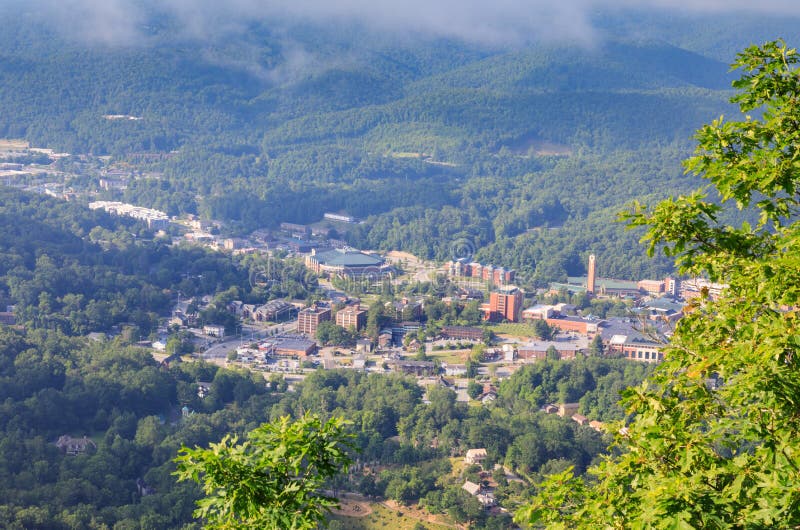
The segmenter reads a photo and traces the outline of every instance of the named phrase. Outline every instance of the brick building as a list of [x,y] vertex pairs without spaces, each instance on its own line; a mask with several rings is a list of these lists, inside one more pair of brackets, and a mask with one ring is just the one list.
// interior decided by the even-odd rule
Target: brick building
[[351,306],[347,306],[336,313],[336,323],[337,325],[346,329],[354,329],[358,331],[365,327],[367,319],[367,311],[360,309],[360,305],[353,305]]
[[474,340],[479,341],[483,339],[483,329],[478,327],[458,326],[444,326],[441,333],[442,337],[447,339],[470,340]]
[[310,336],[315,336],[318,327],[321,322],[330,321],[331,319],[331,312],[329,308],[317,306],[316,305],[302,310],[298,314],[298,321],[297,332]]
[[483,304],[482,308],[486,320],[496,321],[503,320],[507,320],[511,322],[518,322],[520,319],[520,315],[524,298],[522,291],[515,287],[508,287],[496,290],[490,293],[490,299],[488,304]]

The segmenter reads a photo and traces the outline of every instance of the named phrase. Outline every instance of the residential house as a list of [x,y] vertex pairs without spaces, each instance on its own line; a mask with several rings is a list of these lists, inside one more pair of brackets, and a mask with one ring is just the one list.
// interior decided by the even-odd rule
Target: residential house
[[55,444],[60,450],[68,455],[73,456],[86,453],[97,449],[96,443],[84,435],[82,438],[74,438],[69,435],[61,435],[55,443]]
[[468,464],[481,464],[487,457],[487,452],[485,448],[468,449],[465,456],[465,462]]

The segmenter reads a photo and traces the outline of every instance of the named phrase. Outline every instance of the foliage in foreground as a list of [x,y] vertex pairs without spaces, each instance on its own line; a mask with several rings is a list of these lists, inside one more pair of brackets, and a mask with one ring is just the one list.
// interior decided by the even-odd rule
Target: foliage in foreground
[[703,191],[663,202],[650,210],[636,206],[626,217],[631,224],[649,226],[646,238],[651,255],[661,245],[684,273],[707,275],[711,280],[730,284],[719,300],[702,299],[689,306],[690,314],[681,321],[666,360],[644,384],[627,392],[623,401],[635,418],[625,434],[616,438],[618,452],[590,470],[592,481],[573,477],[570,471],[549,477],[531,503],[516,514],[519,523],[554,528],[796,528],[800,523],[800,380],[798,301],[800,294],[800,224],[797,220],[800,143],[800,56],[780,41],[746,49],[733,65],[748,72],[733,85],[741,92],[732,100],[759,117],[731,123],[719,119],[699,130],[697,155],[686,162],[687,169],[708,179],[724,204],[732,202],[740,209],[755,208],[760,215],[757,225],[727,226],[716,222],[723,207],[707,199]]
[[265,528],[306,529],[315,528],[324,518],[328,510],[338,504],[336,500],[321,493],[320,489],[325,480],[348,468],[351,462],[348,452],[349,436],[345,433],[346,421],[337,417],[324,422],[316,415],[307,414],[294,422],[285,416],[271,423],[264,424],[249,433],[246,440],[240,444],[237,436],[228,435],[219,443],[211,444],[208,449],[183,447],[177,460],[179,480],[191,480],[201,484],[207,497],[200,500],[194,515],[207,521],[208,528]]

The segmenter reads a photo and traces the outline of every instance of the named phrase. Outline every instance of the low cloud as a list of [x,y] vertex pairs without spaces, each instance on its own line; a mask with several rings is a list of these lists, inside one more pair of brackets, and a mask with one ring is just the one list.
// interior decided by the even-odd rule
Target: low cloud
[[278,24],[288,21],[330,26],[345,23],[356,23],[380,32],[451,38],[484,44],[510,44],[535,40],[561,40],[592,42],[597,36],[591,21],[592,12],[607,9],[666,9],[681,14],[696,12],[732,12],[743,11],[795,15],[800,14],[800,5],[794,0],[697,0],[689,3],[684,0],[353,0],[31,0],[16,0],[20,5],[35,9],[71,35],[109,44],[127,44],[146,38],[147,21],[168,17],[174,20],[184,35],[200,38],[243,30],[253,21]]
[[[683,0],[0,0],[0,14],[37,19],[72,40],[103,46],[142,46],[163,44],[166,39],[181,39],[198,43],[199,54],[205,61],[245,71],[271,82],[286,82],[348,61],[340,50],[326,55],[312,39],[295,37],[294,28],[304,27],[306,37],[316,29],[333,36],[340,27],[358,28],[394,39],[414,40],[436,38],[452,39],[479,45],[505,47],[537,42],[564,42],[591,47],[601,41],[602,32],[592,24],[598,13],[656,9],[680,16],[695,13],[723,13],[754,12],[771,15],[800,16],[800,3],[794,0],[697,0],[690,2]],[[261,60],[263,43],[253,41],[253,24],[269,29],[271,43],[280,46],[282,60],[274,65]]]

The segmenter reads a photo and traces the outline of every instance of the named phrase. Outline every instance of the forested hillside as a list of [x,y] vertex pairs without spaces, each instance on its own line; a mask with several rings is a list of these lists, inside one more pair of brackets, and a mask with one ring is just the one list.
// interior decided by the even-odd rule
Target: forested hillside
[[[498,263],[527,270],[543,281],[581,272],[589,251],[603,255],[604,275],[638,278],[666,272],[666,262],[646,262],[619,226],[609,225],[612,213],[631,199],[652,193],[655,199],[692,187],[692,180],[682,177],[678,162],[687,154],[692,132],[707,118],[727,111],[725,104],[730,81],[726,51],[781,34],[790,39],[800,27],[789,19],[694,16],[667,17],[654,13],[595,13],[598,36],[589,43],[539,42],[489,45],[462,39],[427,36],[416,38],[382,33],[356,23],[326,28],[313,24],[255,21],[236,33],[221,31],[200,37],[187,35],[174,17],[153,18],[140,28],[138,37],[101,46],[29,10],[22,18],[15,7],[0,8],[0,16],[10,21],[0,38],[0,137],[25,138],[35,145],[76,153],[107,154],[163,174],[161,180],[135,180],[121,199],[175,213],[189,212],[233,222],[242,231],[291,222],[317,222],[325,211],[342,210],[367,220],[347,237],[356,246],[406,249],[428,258],[448,259],[452,241],[466,239]],[[163,153],[163,159],[142,163],[134,154]],[[531,231],[559,226],[558,235]],[[115,113],[142,119],[106,119]]]

